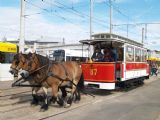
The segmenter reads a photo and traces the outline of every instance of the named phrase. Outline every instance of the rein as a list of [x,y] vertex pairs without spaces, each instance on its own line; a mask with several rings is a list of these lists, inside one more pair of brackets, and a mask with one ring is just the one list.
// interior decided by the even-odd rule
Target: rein
[[[12,82],[12,87],[18,86],[27,87],[41,87],[41,85],[31,85],[21,84],[23,83],[27,81],[28,80],[26,80],[21,77],[20,78],[13,83]],[[49,64],[47,64],[43,66],[30,73],[28,77],[26,79],[31,75],[36,72],[47,66]],[[24,81],[21,81],[22,80]]]
[[50,64],[46,64],[46,65],[41,66],[43,67],[38,68],[29,74],[30,75],[31,75],[36,72],[40,70]]

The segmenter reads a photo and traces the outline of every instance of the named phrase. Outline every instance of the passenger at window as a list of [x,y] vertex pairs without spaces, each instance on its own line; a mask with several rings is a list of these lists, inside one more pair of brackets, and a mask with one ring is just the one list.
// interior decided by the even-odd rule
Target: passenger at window
[[103,61],[106,62],[114,62],[115,60],[116,59],[115,54],[111,49],[107,48],[105,48],[104,51],[104,56]]
[[98,62],[102,62],[103,60],[103,54],[101,53],[101,49],[95,48],[95,50],[91,58],[93,61]]

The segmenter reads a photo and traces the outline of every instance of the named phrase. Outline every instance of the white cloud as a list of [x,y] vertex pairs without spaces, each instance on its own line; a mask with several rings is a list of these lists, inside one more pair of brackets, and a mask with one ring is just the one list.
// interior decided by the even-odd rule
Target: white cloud
[[[68,23],[61,25],[63,24],[60,24],[52,23],[48,21],[40,14],[41,15],[37,15],[30,17],[26,18],[25,27],[25,38],[31,40],[40,38],[42,36],[48,36],[51,38],[65,38],[67,43],[72,42],[77,42],[81,39],[84,39],[88,37],[89,35],[85,32],[86,30],[84,26],[79,25],[75,25]],[[0,38],[3,38],[5,35],[9,40],[10,38],[14,39],[18,39],[19,33],[19,20],[20,22],[19,13],[20,15],[19,9],[13,8],[0,8],[1,13],[0,20]],[[28,10],[29,13],[36,13],[37,11]]]
[[[88,26],[84,26],[84,24],[80,24],[74,25],[66,21],[65,20],[63,24],[54,23],[50,21],[49,21],[41,14],[37,15],[35,15],[31,16],[26,19],[26,33],[25,35],[26,39],[31,40],[37,39],[41,37],[41,36],[45,36],[51,38],[65,38],[67,43],[71,43],[80,41],[78,40],[89,38],[89,24]],[[4,38],[4,36],[8,38],[8,39],[12,38],[13,39],[18,39],[19,35],[19,25],[20,17],[19,19],[20,12],[18,8],[1,7],[0,9],[1,13],[0,18],[0,39]],[[149,45],[148,47],[152,48],[159,49],[158,44],[160,47],[160,40],[157,38],[160,36],[160,32],[159,31],[160,25],[148,25],[148,29],[147,34],[148,37],[147,42]],[[137,40],[140,42],[141,40],[141,36],[142,32],[141,30],[143,26],[140,26],[137,28],[129,26],[129,38]],[[118,34],[126,36],[127,32],[126,31],[126,27],[123,27],[123,30],[122,28],[116,29],[115,27],[114,32],[118,33]],[[93,31],[97,33],[97,32],[101,32],[108,31],[108,28],[101,28],[95,27],[99,25],[98,24],[92,27],[95,29]],[[37,9],[33,9],[29,8],[31,9],[27,9],[27,14],[30,13],[36,13],[40,11]],[[113,24],[126,23],[128,23],[125,21],[121,21],[118,19],[113,19]],[[72,16],[70,14],[70,16],[68,15],[69,20]],[[78,21],[78,17],[73,20]],[[155,43],[156,41],[156,46],[151,43]],[[58,18],[53,18],[56,19]],[[135,34],[132,33],[137,33]]]
[[19,25],[19,17],[20,11],[19,13],[18,9],[14,8],[9,8],[5,7],[7,8],[0,8],[1,13],[0,18],[0,38],[3,38],[5,35],[8,39],[8,37],[12,37],[16,38],[18,37]]

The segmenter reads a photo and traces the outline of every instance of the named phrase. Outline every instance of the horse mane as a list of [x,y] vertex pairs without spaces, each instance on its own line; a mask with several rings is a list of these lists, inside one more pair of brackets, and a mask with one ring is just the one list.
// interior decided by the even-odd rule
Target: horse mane
[[47,64],[49,64],[49,59],[48,58],[38,54],[36,54],[36,58],[37,57],[39,61],[41,66],[43,66]]
[[14,60],[18,60],[19,58],[19,53],[18,53],[16,54],[15,54],[13,58]]

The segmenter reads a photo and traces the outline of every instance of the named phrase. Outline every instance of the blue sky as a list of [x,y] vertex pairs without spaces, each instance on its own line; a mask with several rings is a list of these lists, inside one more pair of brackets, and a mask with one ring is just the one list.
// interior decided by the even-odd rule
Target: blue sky
[[[38,39],[42,37],[55,40],[59,38],[65,38],[67,43],[75,43],[82,39],[86,39],[89,38],[89,0],[43,0],[43,2],[40,0],[26,0],[26,9],[25,14],[27,15],[25,21],[25,39],[31,40]],[[113,22],[113,25],[123,24],[150,23],[160,22],[160,15],[159,17],[160,9],[160,0],[112,0],[113,14],[112,18]],[[0,20],[0,39],[3,39],[5,37],[8,39],[18,39],[19,35],[19,23],[20,17],[19,19],[20,9],[20,0],[0,0],[0,9],[1,13]],[[109,0],[93,0],[94,7],[93,33],[104,32],[109,32]],[[160,28],[160,24],[147,24],[147,39],[144,41],[147,47],[159,49],[160,41],[159,42],[160,37],[160,33],[159,28]],[[142,27],[144,27],[144,24],[140,25],[135,25],[129,26],[128,33],[129,38],[134,39],[137,41],[141,41]],[[113,32],[120,35],[127,36],[127,29],[126,25],[120,26],[113,26]]]

